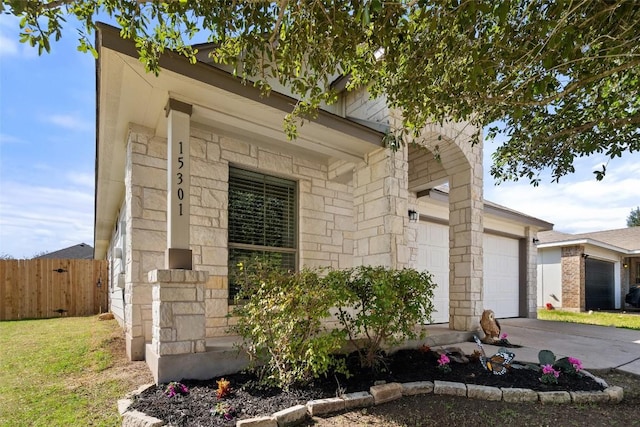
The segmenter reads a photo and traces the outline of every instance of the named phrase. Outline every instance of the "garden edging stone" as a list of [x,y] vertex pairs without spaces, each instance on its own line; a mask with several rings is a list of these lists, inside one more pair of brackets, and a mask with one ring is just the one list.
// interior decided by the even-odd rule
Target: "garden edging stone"
[[[235,423],[237,427],[274,427],[295,426],[310,417],[382,404],[395,400],[401,397],[419,394],[431,394],[448,395],[496,401],[500,400],[511,403],[540,401],[542,403],[619,403],[624,397],[623,389],[618,386],[610,386],[602,379],[594,376],[590,373],[582,371],[606,387],[604,391],[589,391],[569,392],[563,391],[537,392],[531,389],[515,388],[500,388],[436,380],[433,383],[429,381],[402,383],[389,383],[372,386],[369,393],[365,391],[346,394],[339,397],[313,400],[304,405],[298,405],[277,412],[272,415],[239,420]],[[156,427],[168,425],[163,421],[140,412],[128,410],[132,397],[142,392],[155,384],[147,384],[132,392],[127,394],[126,398],[118,401],[118,408],[123,420],[122,427]]]

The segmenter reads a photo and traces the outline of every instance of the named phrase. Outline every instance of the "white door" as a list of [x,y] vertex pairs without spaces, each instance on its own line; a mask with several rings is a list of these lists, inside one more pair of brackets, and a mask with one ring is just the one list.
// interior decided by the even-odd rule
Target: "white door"
[[492,309],[498,318],[519,316],[519,240],[510,238],[485,234],[483,247],[484,293],[484,309]]
[[444,323],[449,322],[449,226],[432,223],[421,222],[418,228],[418,255],[417,270],[422,271],[427,271],[432,274],[434,282],[438,285],[434,291],[434,311],[431,316],[433,323]]

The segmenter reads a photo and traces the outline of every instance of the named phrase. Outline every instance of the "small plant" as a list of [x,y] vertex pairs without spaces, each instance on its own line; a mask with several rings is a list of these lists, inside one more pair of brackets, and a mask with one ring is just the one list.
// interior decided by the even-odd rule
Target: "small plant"
[[232,391],[231,385],[229,381],[223,378],[220,378],[222,379],[216,381],[218,386],[217,390],[216,391],[216,396],[218,399],[222,399],[230,395]]
[[582,363],[579,359],[571,357],[566,357],[557,361],[555,365],[558,369],[567,374],[581,376],[581,372],[583,369]]
[[171,398],[177,395],[188,395],[189,391],[188,387],[183,384],[179,382],[170,382],[167,386],[165,390],[165,395],[166,395],[170,398]]
[[430,274],[412,269],[395,270],[383,267],[360,266],[350,269],[330,272],[323,281],[327,288],[334,289],[338,297],[335,314],[350,342],[358,351],[361,366],[369,368],[379,369],[383,363],[382,352],[383,346],[394,346],[407,339],[414,339],[420,335],[416,330],[416,325],[429,321],[433,308],[433,291],[436,285]]
[[223,417],[227,421],[232,420],[237,414],[236,410],[228,404],[224,402],[218,402],[214,408],[210,412],[214,415]]
[[557,384],[559,375],[560,375],[560,371],[556,370],[552,365],[547,364],[542,366],[542,375],[540,379],[542,383],[549,384]]
[[250,367],[259,376],[261,384],[287,389],[295,383],[304,384],[334,368],[338,372],[346,372],[344,360],[331,357],[344,344],[344,331],[331,330],[322,321],[330,317],[330,310],[336,300],[334,291],[323,285],[318,270],[306,269],[296,273],[286,271],[257,259],[243,265],[241,280],[235,281],[241,285],[238,302],[232,314],[238,317],[238,322],[229,329],[243,338],[243,348],[250,357]]
[[581,360],[571,357],[566,358],[576,372],[577,373],[578,373],[583,369]]
[[438,364],[438,369],[444,373],[449,373],[451,372],[450,361],[449,357],[445,354],[444,353],[440,355],[440,357],[437,362]]

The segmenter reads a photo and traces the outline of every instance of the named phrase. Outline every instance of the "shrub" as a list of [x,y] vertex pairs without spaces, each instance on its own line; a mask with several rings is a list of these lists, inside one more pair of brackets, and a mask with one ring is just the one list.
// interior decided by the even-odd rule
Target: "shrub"
[[374,267],[362,266],[346,270],[329,272],[324,281],[337,294],[336,309],[336,317],[346,333],[349,340],[359,353],[361,366],[378,368],[383,344],[396,345],[407,339],[416,339],[416,325],[430,321],[433,309],[432,298],[435,285],[430,274],[412,269],[394,270],[383,267]]
[[328,331],[322,324],[322,320],[330,316],[329,309],[334,305],[335,297],[332,290],[323,286],[317,271],[306,269],[298,273],[287,272],[258,262],[252,264],[250,268],[244,268],[240,292],[233,315],[238,316],[238,323],[230,328],[243,338],[243,346],[250,356],[251,362],[250,366],[259,376],[261,383],[281,387],[285,389],[295,383],[304,383],[327,372],[332,368],[344,370],[331,355],[338,351],[344,341],[344,333],[339,330]]

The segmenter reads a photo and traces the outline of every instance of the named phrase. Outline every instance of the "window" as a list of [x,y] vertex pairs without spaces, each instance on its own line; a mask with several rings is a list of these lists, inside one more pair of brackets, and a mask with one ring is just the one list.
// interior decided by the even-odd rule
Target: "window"
[[287,269],[295,270],[297,257],[296,182],[236,168],[230,167],[229,176],[228,238],[229,252],[229,298],[233,299],[239,290],[233,279],[234,271],[257,257],[267,259],[273,263]]

